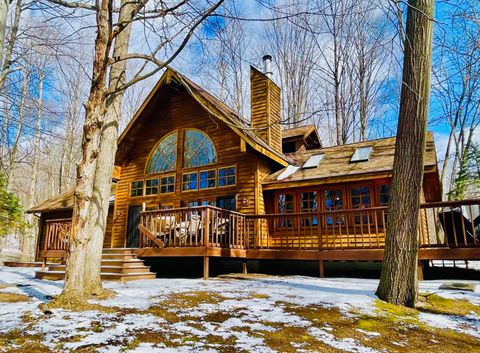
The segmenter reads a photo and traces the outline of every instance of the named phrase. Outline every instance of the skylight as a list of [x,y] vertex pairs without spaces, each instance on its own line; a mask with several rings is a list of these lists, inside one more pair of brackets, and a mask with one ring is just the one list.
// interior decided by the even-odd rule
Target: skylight
[[316,154],[309,157],[307,161],[303,164],[302,169],[315,168],[317,168],[322,160],[323,160],[324,155],[323,153],[321,154]]
[[370,157],[370,155],[372,151],[372,146],[366,146],[364,147],[360,147],[356,149],[350,161],[351,162],[359,162],[368,161]]

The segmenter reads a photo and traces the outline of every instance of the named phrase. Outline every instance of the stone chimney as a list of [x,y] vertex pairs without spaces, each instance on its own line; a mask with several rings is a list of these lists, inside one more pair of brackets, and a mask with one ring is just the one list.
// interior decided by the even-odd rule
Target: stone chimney
[[251,104],[251,127],[255,129],[255,133],[277,152],[282,153],[282,129],[280,124],[281,114],[281,89],[272,81],[271,60],[271,56],[267,55],[263,56],[264,69],[263,73],[252,66],[250,68]]

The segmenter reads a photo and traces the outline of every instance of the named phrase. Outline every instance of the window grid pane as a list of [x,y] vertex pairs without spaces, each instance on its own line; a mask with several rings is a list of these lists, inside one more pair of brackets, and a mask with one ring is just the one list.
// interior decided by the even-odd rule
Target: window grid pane
[[[301,198],[300,211],[306,213],[312,213],[317,211],[317,192],[313,191],[311,192],[301,192],[300,197]],[[310,217],[308,218],[303,218],[301,222],[302,226],[318,225],[318,221],[316,217]]]
[[[370,188],[369,186],[361,186],[357,187],[351,188],[351,196],[352,208],[367,208],[371,207],[371,203]],[[362,216],[359,214],[354,217],[356,224],[367,224],[371,221],[370,217],[365,214]]]
[[135,181],[131,183],[131,194],[130,192],[131,197],[143,196],[143,181]]
[[190,129],[185,130],[184,155],[184,168],[194,167],[216,163],[216,154],[213,142],[206,134],[198,130]]
[[219,168],[218,173],[218,186],[220,187],[232,185],[235,185],[236,181],[236,172],[235,167],[231,167],[223,168]]
[[163,138],[156,148],[152,154],[148,163],[146,172],[150,174],[155,173],[170,171],[176,169],[177,142],[177,132],[173,132]]
[[201,171],[200,174],[200,189],[215,188],[216,184],[216,170],[208,170],[206,171]]
[[171,193],[175,191],[175,177],[173,176],[168,176],[166,177],[162,177],[160,183],[160,192],[163,193]]
[[192,173],[186,174],[183,174],[182,179],[182,189],[183,191],[196,190],[198,189],[198,176],[196,172]]
[[158,179],[149,179],[145,181],[146,185],[145,186],[145,194],[147,195],[151,195],[158,194]]
[[388,184],[382,184],[384,185],[379,185],[378,191],[379,195],[379,203],[381,206],[385,206],[388,205],[390,193],[390,185]]
[[[344,202],[343,201],[343,194],[342,190],[338,189],[339,190],[327,190],[324,192],[325,202],[325,209],[327,212],[330,211],[339,210],[343,209]],[[335,215],[334,217],[328,216],[326,218],[327,225],[340,224],[344,224],[345,220],[343,215]]]

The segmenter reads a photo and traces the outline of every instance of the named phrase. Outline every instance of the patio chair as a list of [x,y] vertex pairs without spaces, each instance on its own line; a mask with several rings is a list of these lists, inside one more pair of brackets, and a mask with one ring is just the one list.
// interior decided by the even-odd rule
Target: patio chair
[[474,233],[471,231],[476,229],[475,222],[480,223],[480,218],[477,222],[478,216],[475,220],[473,224],[469,219],[464,216],[460,208],[454,208],[447,211],[438,213],[439,220],[446,235],[448,244],[456,246],[465,246],[474,244],[475,241],[480,244],[480,237],[478,231]]

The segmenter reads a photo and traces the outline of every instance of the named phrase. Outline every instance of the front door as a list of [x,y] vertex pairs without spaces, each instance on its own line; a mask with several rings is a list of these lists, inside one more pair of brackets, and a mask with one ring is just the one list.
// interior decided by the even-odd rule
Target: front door
[[135,248],[139,246],[139,235],[138,226],[140,223],[140,213],[142,209],[142,205],[130,205],[128,208],[127,234],[126,241],[126,248]]

